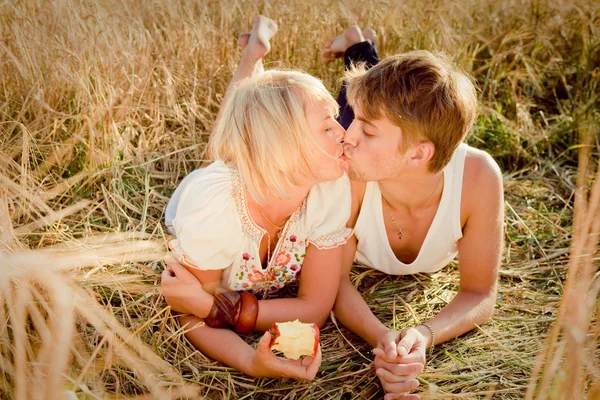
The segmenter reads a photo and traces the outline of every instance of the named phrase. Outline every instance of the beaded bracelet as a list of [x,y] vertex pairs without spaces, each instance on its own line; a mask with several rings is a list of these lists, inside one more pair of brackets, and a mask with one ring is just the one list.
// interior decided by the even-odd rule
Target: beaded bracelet
[[430,333],[431,339],[431,343],[429,349],[429,357],[430,359],[433,355],[433,351],[435,344],[435,333],[433,329],[429,324],[425,323],[423,323],[419,324],[427,328]]

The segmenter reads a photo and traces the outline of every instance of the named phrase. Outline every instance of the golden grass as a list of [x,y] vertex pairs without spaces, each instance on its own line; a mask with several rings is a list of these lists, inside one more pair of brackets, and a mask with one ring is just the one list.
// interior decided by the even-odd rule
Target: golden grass
[[[381,56],[417,48],[446,51],[475,76],[481,91],[482,111],[468,143],[489,151],[503,167],[506,196],[506,251],[501,270],[497,310],[493,320],[475,331],[438,347],[422,376],[422,398],[600,398],[598,295],[599,180],[597,174],[600,77],[600,5],[590,0],[561,3],[549,0],[401,2],[397,1],[213,1],[25,0],[0,4],[0,260],[0,398],[183,398],[330,399],[379,398],[383,395],[371,367],[369,347],[343,327],[329,322],[323,330],[324,363],[315,382],[250,378],[201,356],[185,341],[160,295],[159,276],[167,236],[162,221],[165,204],[178,182],[203,161],[203,149],[223,93],[238,59],[236,36],[249,28],[253,16],[262,12],[280,23],[266,67],[295,67],[319,76],[335,92],[339,86],[342,64],[320,65],[318,51],[325,40],[353,22],[376,29]],[[391,277],[357,266],[352,277],[380,319],[399,328],[432,316],[453,297],[459,280],[455,265],[433,276]]]

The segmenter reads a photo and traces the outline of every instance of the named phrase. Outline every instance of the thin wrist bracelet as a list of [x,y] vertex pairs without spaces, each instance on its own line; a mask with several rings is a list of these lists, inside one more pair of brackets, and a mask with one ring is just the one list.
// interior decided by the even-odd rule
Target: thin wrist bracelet
[[433,350],[435,345],[435,333],[433,329],[429,324],[425,323],[423,323],[419,324],[427,328],[430,333],[431,339],[431,343],[429,349],[429,358],[431,358],[433,354]]

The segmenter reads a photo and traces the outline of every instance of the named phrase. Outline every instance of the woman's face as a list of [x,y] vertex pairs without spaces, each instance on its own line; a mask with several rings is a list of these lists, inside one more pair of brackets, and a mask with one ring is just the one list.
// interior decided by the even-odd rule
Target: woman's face
[[314,151],[316,165],[312,166],[313,172],[319,182],[329,181],[342,177],[344,170],[345,162],[341,157],[343,153],[343,148],[341,144],[345,131],[341,125],[335,119],[334,112],[326,101],[318,101],[307,104],[306,111],[306,115],[308,123],[313,133],[320,148],[315,146]]

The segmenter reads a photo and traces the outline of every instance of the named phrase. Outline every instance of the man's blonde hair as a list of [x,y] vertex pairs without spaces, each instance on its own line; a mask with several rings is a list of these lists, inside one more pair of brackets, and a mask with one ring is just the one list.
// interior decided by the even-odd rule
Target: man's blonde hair
[[268,193],[274,193],[281,197],[287,197],[286,188],[297,186],[306,180],[314,180],[315,162],[314,148],[320,148],[307,120],[306,111],[308,105],[318,101],[325,101],[337,115],[338,105],[321,81],[307,74],[295,71],[270,70],[239,82],[232,90],[209,142],[209,153],[211,158],[221,160],[238,169],[241,179],[256,201],[263,202]]
[[346,73],[348,103],[352,107],[359,106],[365,118],[375,120],[385,116],[394,124],[401,128],[403,137],[400,150],[403,153],[409,146],[426,139],[435,146],[435,152],[430,161],[428,167],[430,172],[439,172],[448,164],[457,148],[471,128],[477,112],[477,96],[475,87],[469,77],[455,66],[446,56],[425,51],[413,51],[407,53],[391,56],[368,70],[361,66],[356,66]]

